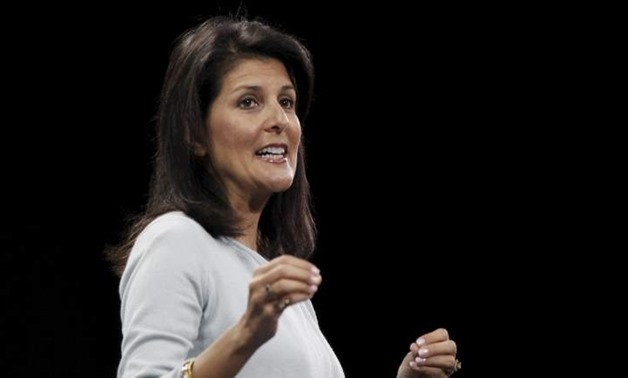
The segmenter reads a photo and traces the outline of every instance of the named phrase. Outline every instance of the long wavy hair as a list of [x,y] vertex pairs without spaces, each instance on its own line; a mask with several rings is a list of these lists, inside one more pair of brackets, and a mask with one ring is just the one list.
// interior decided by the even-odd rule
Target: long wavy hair
[[[145,227],[158,216],[169,211],[180,210],[198,222],[214,237],[241,235],[237,217],[227,199],[225,190],[206,157],[197,157],[192,146],[196,143],[206,145],[206,121],[210,107],[220,92],[223,78],[242,58],[273,58],[283,62],[297,91],[296,113],[303,125],[312,101],[314,73],[310,52],[297,38],[262,21],[221,16],[211,18],[182,34],[177,40],[171,54],[161,93],[156,120],[156,151],[147,202],[144,211],[130,220],[124,239],[119,245],[108,247],[105,252],[117,275],[122,274],[136,238]],[[316,241],[316,230],[311,208],[310,187],[306,176],[304,142],[300,141],[295,177],[290,188],[283,192],[272,195],[262,213],[259,224],[258,251],[269,259],[285,253],[308,258],[314,249]]]

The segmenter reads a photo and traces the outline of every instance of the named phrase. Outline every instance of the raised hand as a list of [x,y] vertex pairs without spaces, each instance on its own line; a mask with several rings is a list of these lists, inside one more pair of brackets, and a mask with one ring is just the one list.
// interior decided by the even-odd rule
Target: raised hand
[[242,319],[244,329],[250,332],[249,337],[257,348],[274,336],[277,330],[278,319],[287,307],[294,304],[311,298],[317,290],[322,280],[319,270],[310,262],[293,256],[283,255],[272,260],[267,264],[255,270],[253,277],[249,285],[249,301],[247,310]]
[[404,359],[398,371],[397,378],[421,378],[425,377],[438,378],[448,377],[457,371],[461,369],[461,362],[456,358],[457,350],[456,343],[450,339],[447,330],[443,328],[439,328],[429,333],[423,335],[410,345],[410,350]]

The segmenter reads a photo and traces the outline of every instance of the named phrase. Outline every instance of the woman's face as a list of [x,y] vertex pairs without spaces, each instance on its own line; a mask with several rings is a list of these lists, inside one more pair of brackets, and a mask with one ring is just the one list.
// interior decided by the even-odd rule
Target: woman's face
[[210,105],[209,114],[206,124],[209,138],[209,155],[215,171],[226,187],[228,197],[232,201],[266,201],[272,193],[286,191],[292,183],[297,166],[298,149],[301,136],[301,127],[296,112],[296,91],[284,66],[279,60],[254,58],[240,60],[223,78],[222,87],[215,101]]

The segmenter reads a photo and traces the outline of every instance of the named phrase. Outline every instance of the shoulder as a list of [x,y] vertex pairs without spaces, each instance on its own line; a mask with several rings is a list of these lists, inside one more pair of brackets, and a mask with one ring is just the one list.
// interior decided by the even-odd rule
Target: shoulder
[[136,242],[136,246],[146,245],[144,244],[162,243],[180,245],[191,247],[202,245],[207,246],[207,244],[215,244],[216,240],[196,221],[181,211],[173,211],[161,215],[154,219],[139,235]]
[[150,306],[160,301],[170,303],[178,298],[192,298],[202,304],[206,304],[211,295],[212,280],[211,276],[212,256],[216,240],[204,230],[202,226],[181,212],[171,212],[159,216],[146,226],[138,236],[132,248],[120,281],[119,288],[120,297],[124,303],[123,310],[127,310],[129,306],[145,305]]
[[146,227],[139,235],[138,240],[143,240],[152,238],[175,237],[179,236],[196,237],[202,237],[209,236],[207,232],[203,229],[201,225],[181,211],[174,211],[165,213],[157,217],[150,223]]
[[182,264],[208,258],[208,251],[217,246],[217,241],[197,222],[182,212],[175,211],[160,215],[151,222],[139,235],[131,251],[129,262],[140,259],[154,259],[167,264]]

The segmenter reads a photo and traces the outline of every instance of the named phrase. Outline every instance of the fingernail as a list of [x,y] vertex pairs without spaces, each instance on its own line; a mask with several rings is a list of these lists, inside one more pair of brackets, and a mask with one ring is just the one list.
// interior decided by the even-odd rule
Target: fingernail
[[425,342],[424,338],[420,337],[422,338],[417,339],[416,343],[420,346],[425,344]]
[[429,351],[425,348],[420,348],[418,352],[419,356],[423,357],[427,355]]
[[316,285],[310,285],[309,288],[310,293],[314,293],[318,290],[318,286]]
[[317,274],[321,273],[320,272],[320,271],[317,267],[313,266],[311,268],[312,273]]

